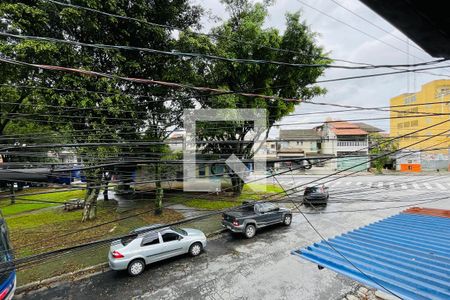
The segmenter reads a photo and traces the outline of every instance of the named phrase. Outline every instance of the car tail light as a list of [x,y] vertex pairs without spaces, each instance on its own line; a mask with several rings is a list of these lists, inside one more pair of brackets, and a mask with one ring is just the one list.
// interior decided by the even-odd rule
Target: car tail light
[[239,226],[239,221],[237,220],[235,220],[231,223],[235,226]]
[[124,256],[119,252],[115,250],[115,251],[112,252],[112,256],[117,259],[120,258],[124,258]]
[[0,300],[1,300],[5,299],[6,296],[9,292],[11,288],[11,286],[6,287],[3,291],[0,292]]

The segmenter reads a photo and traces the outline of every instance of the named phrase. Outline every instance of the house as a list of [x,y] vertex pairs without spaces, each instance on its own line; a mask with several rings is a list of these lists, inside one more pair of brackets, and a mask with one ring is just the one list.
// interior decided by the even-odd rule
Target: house
[[[288,159],[294,157],[304,157],[317,156],[320,154],[321,146],[321,135],[314,129],[295,129],[291,130],[280,130],[279,135],[279,141],[277,144],[277,159]],[[290,167],[299,164],[294,162],[288,161],[277,163],[277,167]]]
[[[312,129],[280,130],[277,148],[277,158],[281,160],[286,159],[286,161],[282,161],[277,164],[278,167],[285,168],[305,163],[303,162],[292,162],[287,159],[292,158],[310,158],[308,161],[313,164],[312,170],[332,171],[341,170],[358,171],[367,170],[369,166],[368,132],[360,127],[364,127],[373,132],[381,132],[382,130],[367,124],[357,124],[341,121],[328,120],[323,124]],[[336,157],[336,159],[320,158],[316,157]]]
[[[362,129],[358,125],[345,121],[327,121],[322,125],[315,128],[322,135],[322,146],[321,153],[325,155],[328,154],[333,154],[337,156],[337,159],[330,164],[332,169],[340,171],[341,170],[358,171],[367,170],[370,166],[368,155],[369,151],[368,142],[368,132]],[[356,166],[350,170],[352,166]]]

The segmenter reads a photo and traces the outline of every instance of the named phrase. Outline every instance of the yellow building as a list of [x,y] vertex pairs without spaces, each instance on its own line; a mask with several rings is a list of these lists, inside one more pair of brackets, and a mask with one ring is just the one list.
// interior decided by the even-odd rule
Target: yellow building
[[[430,153],[437,153],[448,154],[450,145],[450,80],[435,80],[423,85],[420,91],[415,93],[406,93],[395,97],[390,100],[390,133],[391,137],[398,137],[409,133],[409,135],[399,139],[399,148],[407,147],[412,150],[434,150],[425,152]],[[419,132],[413,133],[419,130]],[[438,135],[435,137],[431,136]]]

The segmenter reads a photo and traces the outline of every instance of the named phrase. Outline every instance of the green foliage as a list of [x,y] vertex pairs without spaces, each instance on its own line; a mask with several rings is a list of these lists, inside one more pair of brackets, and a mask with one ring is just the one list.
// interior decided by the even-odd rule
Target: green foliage
[[[210,40],[188,34],[181,34],[180,45],[186,51],[206,53],[232,58],[242,58],[266,61],[278,61],[297,64],[327,64],[332,61],[323,57],[326,55],[315,39],[316,34],[301,20],[300,13],[287,13],[286,18],[286,28],[283,34],[274,28],[265,28],[264,23],[268,15],[267,7],[272,1],[254,4],[248,0],[223,0],[231,17],[221,25],[210,31],[217,38]],[[232,91],[241,91],[274,96],[270,99],[233,94],[213,95],[214,93],[198,98],[203,108],[258,108],[267,110],[267,127],[269,128],[283,117],[294,111],[295,103],[282,100],[281,98],[290,98],[308,100],[325,93],[325,89],[314,84],[316,80],[323,72],[325,68],[300,68],[283,65],[243,63],[232,63],[224,61],[214,61],[194,60],[194,74],[188,78],[196,81],[197,85],[210,86]],[[253,144],[239,143],[253,133],[256,137],[264,133],[252,131],[253,122],[204,122],[197,125],[199,139],[211,141],[235,141],[235,143],[211,143],[200,149],[205,153],[233,154],[243,158],[252,158]],[[289,49],[286,51],[276,51],[272,48]],[[234,192],[239,193],[242,185],[237,184],[238,188]],[[234,186],[239,178],[232,178]]]
[[[53,193],[24,196],[20,196],[20,192],[16,194],[17,197],[16,204],[11,205],[4,202],[0,207],[4,216],[14,215],[19,213],[37,210],[43,208],[61,205],[63,203],[75,198],[84,199],[85,190],[76,190],[72,191]],[[52,203],[48,203],[36,202],[39,201],[43,201],[60,202],[61,204]],[[25,192],[29,193],[34,191],[33,189],[29,189]],[[26,201],[24,200],[34,200],[32,201]]]
[[[369,138],[371,143],[370,150],[370,154],[375,157],[384,154],[394,151],[398,149],[398,142],[394,140],[394,141],[381,135],[377,133],[372,133]],[[373,167],[377,170],[378,173],[382,173],[384,166],[389,162],[390,158],[388,156],[384,156],[373,160],[371,163]]]
[[[161,141],[166,137],[168,128],[180,126],[183,108],[192,106],[192,100],[186,97],[188,93],[153,85],[133,83],[112,78],[85,76],[64,72],[37,70],[29,67],[0,64],[0,83],[11,84],[11,89],[6,95],[0,94],[0,100],[6,99],[19,104],[1,110],[0,135],[14,114],[29,109],[32,113],[24,119],[40,126],[45,125],[55,132],[63,134],[63,138],[58,140],[59,143],[125,142],[123,147],[84,147],[76,148],[78,155],[83,158],[83,164],[87,167],[118,160],[130,160],[138,153],[146,152],[153,158],[161,150],[157,147],[134,147],[125,141]],[[0,2],[0,26],[2,30],[17,34],[48,37],[86,43],[125,45],[166,50],[171,50],[177,42],[172,31],[143,23],[115,18],[84,10],[58,5],[43,1],[24,1],[8,0]],[[139,52],[112,50],[41,41],[17,40],[1,37],[0,42],[0,53],[9,58],[34,63],[78,68],[122,76],[163,80],[184,81],[189,66],[180,64],[177,58]],[[181,28],[197,27],[202,11],[198,6],[191,5],[188,0],[166,1],[126,0],[79,0],[76,4],[116,14]],[[89,188],[96,190],[89,199],[95,208],[96,195],[104,172],[129,173],[136,167],[132,164],[124,168],[87,169],[85,173]],[[44,87],[39,89],[17,88],[12,85],[30,85]],[[169,97],[176,99],[169,102],[163,102]],[[18,126],[10,124],[12,130]],[[44,141],[37,139],[37,143]]]

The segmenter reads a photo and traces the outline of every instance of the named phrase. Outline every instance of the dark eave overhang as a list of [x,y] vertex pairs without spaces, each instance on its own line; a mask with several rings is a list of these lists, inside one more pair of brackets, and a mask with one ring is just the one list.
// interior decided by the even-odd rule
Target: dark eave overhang
[[450,18],[449,11],[447,7],[448,3],[444,1],[403,0],[360,0],[366,5],[397,28],[433,57],[450,59]]

